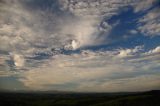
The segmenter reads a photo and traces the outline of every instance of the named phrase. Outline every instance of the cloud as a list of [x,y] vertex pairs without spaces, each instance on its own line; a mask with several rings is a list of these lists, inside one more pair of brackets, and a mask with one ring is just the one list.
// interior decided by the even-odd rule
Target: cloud
[[160,30],[160,17],[159,19],[160,15],[159,7],[158,6],[154,8],[149,11],[140,19],[139,20],[139,24],[138,28],[141,32],[142,33],[148,36],[159,36]]
[[[1,34],[0,43],[0,49],[9,53],[13,53],[15,52],[26,57],[33,57],[34,54],[40,51],[47,51],[53,48],[57,49],[58,48],[66,49],[70,48],[74,50],[85,47],[90,46],[94,46],[106,43],[108,42],[105,36],[108,36],[109,32],[113,27],[106,22],[103,22],[103,27],[100,26],[100,24],[103,19],[102,17],[93,17],[94,14],[89,18],[88,18],[81,14],[77,13],[79,10],[77,6],[80,6],[80,10],[81,12],[81,5],[83,10],[83,5],[87,5],[87,2],[82,3],[79,0],[75,6],[73,2],[69,2],[68,8],[76,8],[75,11],[68,10],[73,14],[68,13],[64,13],[65,9],[61,10],[61,17],[55,12],[55,8],[46,6],[48,4],[44,4],[37,1],[30,1],[8,0],[6,1],[2,1],[0,11],[1,9],[0,26],[0,36]],[[104,12],[108,10],[105,5],[110,5],[106,2],[98,4],[98,1],[97,1],[86,6],[90,9],[85,8],[89,13],[93,13],[98,14],[94,11],[93,4],[98,5],[97,9],[100,13]],[[63,8],[64,3],[68,3],[68,1],[58,1],[60,5],[57,5],[57,8]],[[112,4],[116,4],[116,10],[113,9],[115,14],[117,9],[118,12],[118,4],[114,3]],[[110,12],[112,12],[112,8],[105,16],[109,16]],[[52,1],[51,4],[55,4],[56,1]],[[44,6],[38,6],[38,3],[44,5]],[[101,7],[102,4],[106,4],[103,6]],[[35,4],[37,6],[31,6]],[[100,34],[103,32],[103,35]]]
[[143,50],[143,46],[136,46],[135,48],[131,49],[124,49],[120,50],[118,56],[123,58],[128,57],[134,56],[134,55],[138,53],[142,50]]
[[82,47],[88,46],[91,45],[96,45],[96,44],[101,42],[99,41],[98,43],[98,31],[95,26],[96,25],[96,21],[95,20],[91,20],[83,19],[82,20],[78,20],[70,22],[71,23],[66,24],[66,26],[64,26],[61,33],[67,34],[73,36],[70,38],[73,42],[72,43],[73,45],[76,40],[77,42],[78,44],[79,42],[79,48]]
[[[58,1],[59,5],[56,7],[61,9],[61,16],[58,16],[56,12],[51,12],[55,8],[48,7],[44,4],[44,9],[41,9],[43,6],[36,7],[32,6],[33,5],[39,5],[35,3],[39,1],[27,1],[27,2],[15,0],[12,2],[9,0],[6,1],[6,3],[1,3],[2,7],[1,8],[2,12],[0,34],[3,36],[0,38],[1,44],[0,48],[6,51],[13,52],[15,51],[23,55],[31,55],[38,51],[39,51],[39,47],[46,47],[47,49],[58,48],[62,48],[66,49],[71,47],[73,50],[78,49],[82,47],[99,45],[108,43],[107,37],[114,26],[110,25],[107,21],[103,22],[103,19],[112,17],[114,14],[118,14],[120,11],[118,9],[124,7],[133,3],[133,1],[119,1],[115,0],[109,1],[103,1],[96,0],[91,3],[86,1],[74,1],[62,0]],[[64,14],[63,11],[71,12],[71,14]],[[52,1],[51,4],[55,4],[55,1]],[[6,17],[10,17],[7,20]],[[32,5],[27,5],[31,3]],[[32,11],[29,9],[32,8]],[[13,6],[9,5],[13,4]]]
[[160,46],[157,46],[157,47],[145,53],[148,54],[152,55],[155,54],[159,54],[160,52]]
[[[19,81],[20,81],[27,87],[31,89],[36,89],[40,90],[45,89],[49,90],[51,86],[63,85],[68,84],[68,85],[73,84],[74,86],[67,88],[63,88],[63,90],[80,91],[127,91],[146,90],[155,88],[159,82],[157,79],[160,78],[156,75],[159,74],[159,69],[158,71],[159,64],[155,61],[159,58],[148,58],[149,62],[141,61],[136,62],[137,58],[138,59],[142,57],[137,57],[135,56],[138,54],[133,54],[136,58],[127,58],[123,59],[123,58],[120,59],[117,53],[120,51],[116,51],[98,51],[100,52],[84,51],[80,53],[82,54],[62,55],[58,55],[54,57],[45,63],[43,63],[47,65],[39,68],[35,68],[21,73]],[[131,50],[138,52],[139,48],[138,46],[135,50]],[[147,83],[143,86],[142,87],[141,83]],[[117,86],[121,86],[122,87],[118,90]],[[145,54],[139,52],[140,54],[138,55],[143,55]],[[137,83],[140,79],[141,81],[142,82]],[[149,77],[152,76],[152,78]],[[125,85],[123,86],[120,85]]]
[[25,64],[25,60],[23,56],[18,54],[11,54],[12,58],[14,62],[14,65],[17,67],[23,67]]
[[143,52],[140,52],[141,50],[135,54],[133,55],[132,56],[132,57],[129,61],[137,63],[140,62],[149,62],[154,63],[149,66],[151,66],[160,62],[159,59],[160,59],[159,52],[159,46],[158,46],[153,49],[148,50],[150,51],[145,51],[142,49]]
[[0,73],[0,77],[9,77],[15,74],[15,72],[6,71],[2,71],[1,69]]
[[156,0],[137,0],[138,2],[137,4],[137,1],[134,5],[135,8],[134,9],[135,12],[145,11],[146,10],[153,6],[155,4]]
[[[145,76],[141,76],[133,78],[129,78],[113,80],[109,80],[105,79],[107,80],[103,82],[97,82],[91,81],[93,82],[87,82],[83,83],[76,88],[78,92],[79,91],[83,91],[94,92],[94,91],[99,92],[118,92],[122,91],[120,92],[133,91],[131,92],[136,91],[142,91],[146,90],[144,91],[152,90],[153,88],[157,88],[157,89],[159,88],[159,84],[160,82],[157,80],[159,80],[159,76],[157,75],[143,75]],[[98,85],[98,89],[97,87]]]
[[[51,0],[47,1],[43,0],[37,1],[39,0],[0,0],[0,51],[3,55],[0,61],[0,77],[16,75],[17,80],[24,84],[25,87],[38,90],[47,89],[52,89],[52,86],[62,85],[63,86],[73,84],[73,87],[64,87],[59,89],[68,90],[76,90],[85,91],[89,90],[98,91],[118,91],[119,86],[123,85],[120,90],[139,90],[155,88],[159,81],[159,77],[154,74],[159,74],[159,47],[144,53],[143,46],[138,46],[131,48],[120,47],[121,49],[111,48],[108,51],[108,48],[95,50],[88,49],[89,47],[105,45],[111,42],[109,38],[110,32],[115,28],[116,24],[110,24],[109,19],[122,12],[125,7],[131,6],[135,9],[135,13],[147,10],[152,3],[148,0],[139,2],[139,0],[95,0],[91,1],[81,0]],[[157,9],[153,9],[148,12],[139,21],[138,29],[134,29],[129,32],[132,34],[137,34],[137,30],[144,34],[151,36],[157,36],[159,33],[159,14],[156,15]],[[145,76],[152,76],[148,80]],[[142,82],[146,84],[141,87]],[[140,84],[136,82],[142,80]],[[9,65],[12,63],[13,61],[13,65]]]
[[137,29],[143,34],[147,36],[159,36],[160,29],[159,25],[160,27],[159,22],[160,21],[159,18],[160,15],[159,12],[160,14],[159,9],[159,4],[157,3],[160,3],[156,0],[138,0],[131,4],[133,7],[135,13],[140,13],[142,16],[142,18],[139,18],[138,21],[138,27]]
[[130,33],[133,34],[137,34],[139,32],[136,30],[131,30]]
[[118,9],[122,7],[124,7],[133,3],[133,1],[131,0],[110,0],[112,1],[104,0],[93,0],[89,1],[81,0],[60,0],[59,2],[61,5],[63,10],[68,10],[75,15],[79,17],[79,16],[81,17],[94,18],[106,16],[106,17],[110,17],[118,13]]
[[[22,1],[15,0],[12,2],[9,0],[5,3],[1,2],[2,7],[0,9],[2,10],[1,15],[0,34],[3,36],[0,40],[2,41],[0,47],[6,50],[11,52],[14,51],[18,52],[17,51],[25,53],[25,51],[29,51],[30,48],[33,48],[38,49],[37,46],[47,47],[54,48],[60,47],[63,48],[65,44],[66,45],[70,44],[71,42],[70,41],[77,41],[78,45],[75,49],[87,46],[100,44],[103,43],[102,39],[104,40],[105,36],[100,36],[101,31],[99,29],[98,31],[99,24],[101,20],[100,18],[90,18],[90,19],[82,17],[76,17],[69,14],[64,14],[62,11],[61,14],[63,16],[58,16],[57,13],[52,12],[52,10],[47,7],[44,9],[42,11],[40,7],[38,8],[31,7],[26,3],[33,3],[30,0],[26,2]],[[112,27],[109,24],[105,31],[106,33],[107,34]],[[52,4],[56,3],[53,0]],[[30,8],[33,8],[31,12]],[[13,6],[9,5],[13,4]],[[2,45],[5,45],[5,47],[3,46]],[[5,18],[8,17],[8,19]]]

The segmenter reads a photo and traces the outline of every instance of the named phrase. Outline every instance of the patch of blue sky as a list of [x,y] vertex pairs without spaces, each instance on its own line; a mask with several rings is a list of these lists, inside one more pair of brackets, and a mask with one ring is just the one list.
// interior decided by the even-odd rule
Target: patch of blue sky
[[[107,39],[109,38],[112,42],[108,44],[95,46],[96,47],[89,47],[87,48],[95,50],[102,49],[107,49],[124,48],[132,48],[139,45],[144,45],[146,50],[149,50],[154,48],[159,45],[160,45],[160,41],[159,43],[160,38],[156,36],[154,37],[147,36],[139,32],[137,28],[139,23],[138,24],[138,19],[140,18],[148,12],[150,11],[148,10],[144,12],[141,12],[135,13],[133,9],[134,8],[129,7],[123,11],[119,14],[111,17],[110,19],[104,20],[107,22],[112,25],[118,22],[118,24],[114,27],[110,33],[108,38],[105,39]],[[136,33],[131,33],[132,30],[136,31]]]

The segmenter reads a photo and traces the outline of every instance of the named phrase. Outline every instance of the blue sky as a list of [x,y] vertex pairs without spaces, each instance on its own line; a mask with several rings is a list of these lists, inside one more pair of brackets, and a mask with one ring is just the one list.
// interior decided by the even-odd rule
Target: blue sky
[[0,3],[0,90],[9,90],[13,91],[26,90],[53,90],[66,91],[89,92],[109,92],[132,91],[143,91],[155,89],[160,89],[160,2],[156,0],[79,0],[1,0]]

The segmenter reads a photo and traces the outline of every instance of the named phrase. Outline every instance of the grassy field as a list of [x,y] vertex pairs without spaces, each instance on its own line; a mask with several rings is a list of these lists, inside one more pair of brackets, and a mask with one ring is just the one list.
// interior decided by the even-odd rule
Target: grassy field
[[22,93],[15,93],[11,92],[5,93],[0,93],[0,106],[160,106],[160,91],[156,90],[158,91],[141,92],[137,93],[46,93],[42,92]]

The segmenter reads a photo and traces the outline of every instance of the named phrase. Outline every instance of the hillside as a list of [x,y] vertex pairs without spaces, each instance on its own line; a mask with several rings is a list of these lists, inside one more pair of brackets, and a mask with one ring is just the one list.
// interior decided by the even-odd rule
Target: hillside
[[41,92],[37,93],[33,92],[29,93],[0,93],[0,106],[160,106],[160,91],[156,90],[158,91],[154,91],[134,93],[47,93]]

